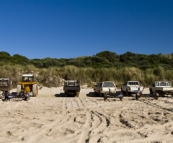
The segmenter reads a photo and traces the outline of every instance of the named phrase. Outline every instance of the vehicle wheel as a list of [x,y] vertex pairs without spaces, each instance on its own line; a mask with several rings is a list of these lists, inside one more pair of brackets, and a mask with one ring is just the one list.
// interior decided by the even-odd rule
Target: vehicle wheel
[[126,90],[126,96],[130,95],[128,94],[128,90]]
[[21,91],[21,85],[17,85],[17,95],[19,95]]
[[157,93],[155,93],[155,99],[158,100],[159,96],[159,94]]
[[150,95],[154,94],[153,93],[151,89],[150,90]]
[[38,88],[37,84],[34,84],[32,87],[32,94],[35,98],[38,94]]
[[108,100],[107,99],[107,94],[104,94],[104,101]]
[[76,97],[79,97],[79,93],[76,93]]
[[25,99],[27,102],[30,98],[30,97],[29,93],[27,93],[27,97]]
[[118,98],[120,99],[121,102],[123,99],[123,97]]
[[140,99],[139,98],[138,94],[135,95],[136,100]]

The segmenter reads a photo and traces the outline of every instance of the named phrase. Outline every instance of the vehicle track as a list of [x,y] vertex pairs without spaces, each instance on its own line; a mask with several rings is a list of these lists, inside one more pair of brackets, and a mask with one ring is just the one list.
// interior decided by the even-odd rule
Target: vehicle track
[[27,102],[9,102],[0,104],[1,109],[6,105],[6,107],[0,114],[1,120],[1,124],[8,125],[1,128],[0,133],[0,140],[4,140],[6,138],[5,142],[12,142],[15,138],[16,142],[21,142],[22,138],[26,142],[33,142],[44,143],[44,140],[52,142],[77,143],[100,143],[107,142],[105,143],[120,142],[132,142],[138,138],[137,142],[150,142],[156,136],[158,141],[162,141],[168,137],[172,138],[173,127],[172,105],[173,101],[172,99],[166,100],[161,99],[157,100],[139,99],[138,101],[125,99],[122,102],[118,100],[109,100],[112,102],[105,102],[100,98],[75,98],[69,97],[51,98],[47,97],[45,98],[34,98]]

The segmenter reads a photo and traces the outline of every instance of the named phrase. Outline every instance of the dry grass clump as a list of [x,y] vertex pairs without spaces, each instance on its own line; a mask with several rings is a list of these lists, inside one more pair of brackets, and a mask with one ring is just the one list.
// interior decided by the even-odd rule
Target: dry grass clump
[[50,87],[55,87],[63,85],[63,79],[75,79],[80,81],[81,85],[85,85],[92,86],[96,83],[94,82],[109,80],[114,81],[119,88],[125,81],[130,80],[138,80],[143,86],[147,86],[151,85],[154,81],[161,80],[167,80],[172,81],[173,77],[173,70],[166,70],[161,67],[155,68],[151,68],[144,70],[142,70],[138,68],[133,67],[117,68],[81,68],[73,66],[58,67],[44,68],[36,68],[35,66],[31,65],[22,66],[20,65],[5,65],[0,67],[1,68],[0,73],[0,77],[7,77],[11,78],[13,82],[13,86],[16,87],[18,82],[18,81],[22,80],[21,79],[22,74],[27,73],[32,73],[35,75],[35,79],[37,80],[40,85]]

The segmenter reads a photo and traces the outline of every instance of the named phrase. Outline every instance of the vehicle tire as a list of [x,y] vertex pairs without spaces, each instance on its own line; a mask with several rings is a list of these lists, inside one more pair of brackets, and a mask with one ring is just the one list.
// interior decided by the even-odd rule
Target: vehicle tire
[[76,93],[76,97],[79,97],[79,93]]
[[102,93],[99,92],[99,96],[102,97]]
[[136,93],[135,97],[137,101],[140,97],[141,93]]
[[121,102],[123,99],[123,97],[118,98],[120,99]]
[[32,87],[32,94],[35,98],[38,94],[38,88],[37,84],[34,84]]
[[155,93],[155,99],[158,100],[159,96],[159,94],[157,93]]
[[104,94],[104,101],[108,100],[107,99],[107,94]]
[[136,100],[140,99],[139,98],[138,94],[135,95]]
[[21,90],[21,85],[17,85],[17,96],[20,94]]
[[27,94],[27,98],[26,96],[25,101],[28,101],[30,98],[30,96],[28,92]]
[[126,96],[130,95],[129,94],[127,89],[126,92]]
[[153,93],[151,89],[149,89],[150,93],[151,96]]

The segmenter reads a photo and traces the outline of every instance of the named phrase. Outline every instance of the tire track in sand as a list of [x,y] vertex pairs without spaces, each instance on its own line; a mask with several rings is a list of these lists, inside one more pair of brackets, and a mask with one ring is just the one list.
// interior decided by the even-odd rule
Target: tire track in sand
[[86,116],[87,117],[85,123],[83,127],[83,129],[78,141],[76,142],[79,143],[86,143],[86,141],[89,137],[90,128],[91,116],[91,112],[87,111]]
[[108,128],[107,127],[110,125],[110,121],[102,114],[96,111],[91,111],[93,119],[92,123],[92,127],[90,133],[89,143],[98,142],[101,138],[103,135],[104,130]]

